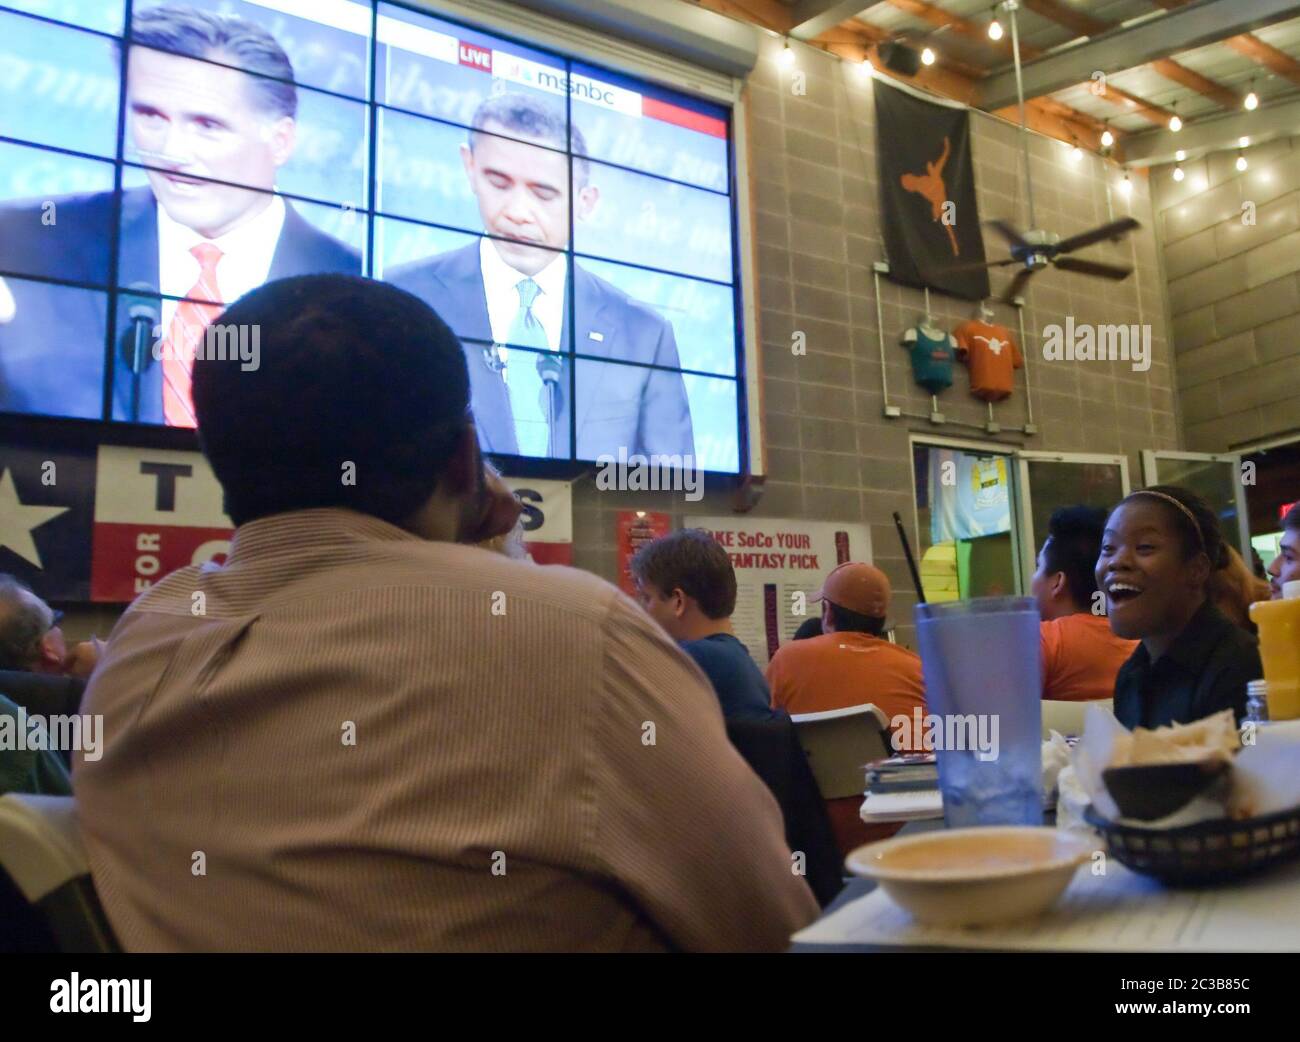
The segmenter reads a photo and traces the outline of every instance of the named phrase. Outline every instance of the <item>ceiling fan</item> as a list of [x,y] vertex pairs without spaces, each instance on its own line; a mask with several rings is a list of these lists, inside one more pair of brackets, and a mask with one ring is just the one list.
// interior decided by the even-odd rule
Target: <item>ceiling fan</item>
[[1003,5],[1009,13],[1020,116],[1020,135],[1030,223],[1035,228],[1022,233],[1005,220],[992,220],[985,223],[996,229],[1009,246],[1012,257],[982,264],[957,266],[954,271],[1017,265],[1022,266],[1001,297],[1002,301],[1009,304],[1022,293],[1033,274],[1050,266],[1086,275],[1120,281],[1132,274],[1132,267],[1115,265],[1069,256],[1074,251],[1107,239],[1117,243],[1129,232],[1139,227],[1139,222],[1131,217],[1125,217],[1063,239],[1055,233],[1037,228],[1035,215],[1016,13],[1019,4],[1014,0],[1008,0]]
[[987,221],[1006,241],[1011,251],[1011,258],[989,262],[980,266],[989,268],[1016,265],[1022,265],[1002,296],[1003,302],[1010,303],[1022,293],[1031,277],[1048,266],[1087,275],[1119,281],[1128,277],[1133,269],[1127,266],[1120,266],[1069,256],[1074,251],[1104,240],[1119,241],[1124,235],[1140,226],[1138,220],[1126,217],[1063,239],[1055,233],[1039,230],[1020,232],[1004,220]]

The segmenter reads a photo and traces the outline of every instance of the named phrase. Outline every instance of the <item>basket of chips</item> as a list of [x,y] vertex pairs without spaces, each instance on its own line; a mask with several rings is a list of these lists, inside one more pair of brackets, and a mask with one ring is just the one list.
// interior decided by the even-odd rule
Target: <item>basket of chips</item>
[[1114,720],[1089,719],[1076,766],[1091,800],[1082,817],[1102,835],[1110,855],[1130,869],[1173,885],[1207,885],[1235,879],[1300,856],[1300,773],[1293,768],[1300,751],[1300,731],[1290,725],[1238,732],[1231,710],[1185,725],[1128,731]]
[[1218,819],[1172,829],[1157,829],[1105,819],[1091,806],[1085,813],[1085,819],[1105,838],[1108,853],[1133,871],[1152,876],[1170,885],[1205,885],[1229,881],[1285,861],[1300,854],[1300,807],[1265,816],[1242,820]]

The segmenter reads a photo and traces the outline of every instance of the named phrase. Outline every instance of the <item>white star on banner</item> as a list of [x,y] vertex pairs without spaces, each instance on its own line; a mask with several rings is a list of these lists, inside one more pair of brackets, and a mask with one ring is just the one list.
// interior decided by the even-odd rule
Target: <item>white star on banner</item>
[[8,470],[0,470],[0,547],[6,547],[38,568],[44,567],[32,536],[32,530],[68,511],[70,507],[25,505],[20,501],[12,476]]

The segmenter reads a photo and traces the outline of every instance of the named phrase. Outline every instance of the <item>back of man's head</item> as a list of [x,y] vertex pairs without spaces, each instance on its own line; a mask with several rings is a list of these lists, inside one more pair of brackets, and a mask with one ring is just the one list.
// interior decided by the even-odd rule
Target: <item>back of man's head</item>
[[468,375],[462,349],[454,334],[429,306],[413,296],[385,283],[344,275],[316,275],[279,280],[255,289],[226,310],[215,322],[259,338],[253,366],[236,359],[200,358],[194,364],[192,390],[201,446],[225,492],[226,509],[237,526],[271,514],[318,507],[346,507],[399,525],[427,502],[470,423]]
[[685,529],[669,534],[641,547],[634,556],[630,566],[633,574],[639,581],[651,583],[664,597],[679,589],[696,603],[703,615],[712,620],[728,619],[736,609],[737,585],[734,569],[726,552],[708,532],[702,529]]
[[846,608],[833,602],[827,601],[832,628],[829,632],[842,633],[856,632],[878,637],[885,631],[886,617],[878,615],[869,615]]
[[9,574],[0,574],[0,670],[30,671],[41,658],[41,640],[53,625],[53,614],[50,608],[23,584]]
[[1083,505],[1073,505],[1056,509],[1049,519],[1049,539],[1043,547],[1045,569],[1049,574],[1064,573],[1071,598],[1077,608],[1086,609],[1090,607],[1093,593],[1097,590],[1095,571],[1107,514],[1104,509]]
[[1296,501],[1289,509],[1282,519],[1282,528],[1300,531],[1300,501]]

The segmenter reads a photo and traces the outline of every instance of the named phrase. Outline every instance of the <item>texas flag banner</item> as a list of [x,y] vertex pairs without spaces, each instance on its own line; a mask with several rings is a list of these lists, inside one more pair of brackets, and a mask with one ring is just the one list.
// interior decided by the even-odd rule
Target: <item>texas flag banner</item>
[[95,451],[71,443],[65,438],[45,439],[52,444],[38,445],[29,440],[0,440],[0,573],[12,574],[46,600],[57,602],[85,601],[89,593],[90,542],[95,492]]
[[878,77],[873,85],[877,126],[877,152],[884,242],[890,268],[889,277],[905,285],[930,288],[972,301],[989,297],[990,287],[977,204],[969,135],[969,112],[966,108],[932,102],[886,84]]
[[234,526],[224,512],[221,487],[201,453],[100,445],[97,463],[91,578],[91,600],[103,602],[129,602],[171,572],[188,565],[225,560]]

